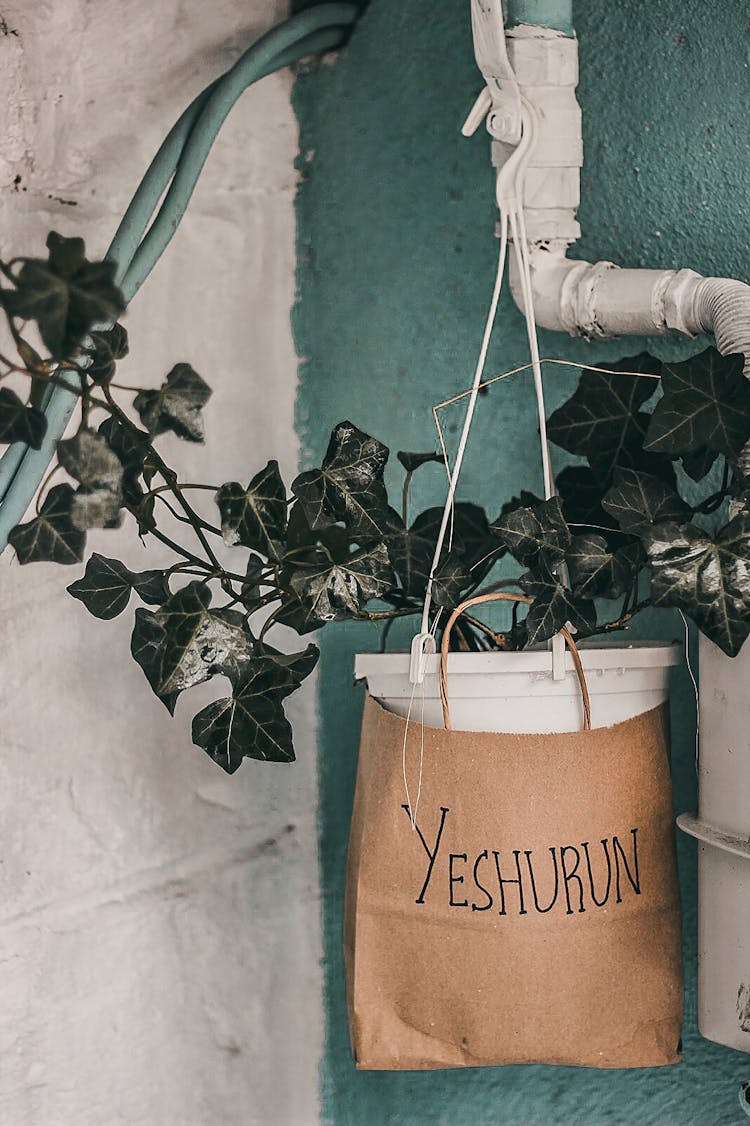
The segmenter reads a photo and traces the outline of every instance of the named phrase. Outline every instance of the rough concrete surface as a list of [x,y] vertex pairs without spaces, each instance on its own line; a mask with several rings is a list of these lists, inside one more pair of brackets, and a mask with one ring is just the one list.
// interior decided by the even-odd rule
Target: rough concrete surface
[[[299,762],[292,767],[248,763],[230,780],[190,742],[189,719],[212,690],[182,701],[172,721],[129,655],[130,613],[108,624],[95,620],[63,590],[83,570],[35,564],[22,569],[8,551],[1,560],[0,633],[3,657],[0,773],[0,1122],[5,1126],[69,1126],[310,1123],[317,1120],[317,1064],[321,1042],[315,810],[315,742],[311,687],[293,707]],[[5,0],[0,19],[0,242],[3,254],[42,253],[47,230],[84,235],[92,253],[102,253],[146,165],[170,125],[191,98],[263,30],[285,14],[284,2],[110,0]],[[124,382],[155,385],[175,362],[188,359],[215,389],[207,411],[208,446],[188,447],[165,437],[162,448],[193,481],[246,480],[273,455],[289,477],[297,463],[293,419],[296,363],[287,314],[293,298],[296,124],[289,105],[290,75],[284,73],[247,93],[222,130],[183,225],[127,316],[132,355],[119,369]],[[146,568],[158,557],[143,550],[131,529],[90,536],[90,547]]]

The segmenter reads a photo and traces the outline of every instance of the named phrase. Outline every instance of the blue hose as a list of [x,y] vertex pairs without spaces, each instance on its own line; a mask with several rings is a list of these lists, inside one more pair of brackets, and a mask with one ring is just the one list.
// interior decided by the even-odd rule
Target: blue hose
[[[145,174],[115,234],[105,258],[118,264],[115,277],[127,302],[133,298],[170,241],[184,213],[216,135],[237,99],[250,84],[307,56],[340,46],[360,11],[351,3],[326,3],[299,13],[270,31],[249,48],[230,70],[194,99],[169,132]],[[43,478],[78,401],[78,375],[71,371],[62,371],[56,386],[47,388],[42,404],[48,427],[39,450],[32,450],[21,442],[11,445],[0,460],[0,552],[5,549],[10,531],[21,520]],[[167,194],[149,228],[153,212],[168,186]]]

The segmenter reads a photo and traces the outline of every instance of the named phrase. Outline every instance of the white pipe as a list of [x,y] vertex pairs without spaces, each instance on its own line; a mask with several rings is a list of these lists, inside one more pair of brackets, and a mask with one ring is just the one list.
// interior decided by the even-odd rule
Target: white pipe
[[[706,331],[715,334],[717,349],[723,354],[742,353],[747,357],[745,371],[750,377],[750,285],[724,278],[705,278],[691,270],[623,269],[608,261],[592,263],[566,258],[567,249],[581,235],[576,213],[580,197],[580,167],[582,163],[581,113],[574,93],[578,78],[577,40],[544,28],[521,26],[507,34],[508,55],[522,93],[535,108],[538,120],[537,145],[528,165],[523,204],[529,242],[533,306],[538,326],[592,339],[604,339],[626,335],[661,336],[674,334],[692,337]],[[517,264],[511,256],[510,281],[514,299],[524,313],[523,288]],[[492,161],[501,168],[514,148],[494,140]]]

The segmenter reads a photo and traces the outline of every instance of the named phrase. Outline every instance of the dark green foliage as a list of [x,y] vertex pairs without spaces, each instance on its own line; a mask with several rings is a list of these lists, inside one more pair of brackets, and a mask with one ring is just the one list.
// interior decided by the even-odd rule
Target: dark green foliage
[[748,579],[750,567],[750,516],[745,512],[732,520],[713,537],[691,524],[681,528],[674,524],[660,524],[651,529],[644,538],[652,573],[652,596],[655,604],[677,607],[692,618],[703,632],[731,657],[736,655],[750,632],[750,583]]
[[220,510],[222,530],[225,542],[229,545],[239,545],[258,551],[271,558],[278,559],[282,553],[286,528],[287,512],[286,492],[277,461],[271,460],[265,468],[252,479],[245,490],[237,481],[223,485],[216,495],[216,502]]
[[740,355],[724,357],[711,347],[701,354],[682,363],[664,364],[662,372],[663,396],[657,404],[651,418],[645,444],[645,449],[673,455],[697,452],[705,459],[707,450],[734,459],[750,438],[750,383],[743,374],[744,357]]
[[291,762],[295,758],[290,724],[284,715],[283,699],[299,686],[299,679],[271,657],[255,657],[247,667],[244,677],[235,684],[231,697],[217,700],[200,711],[193,719],[192,732],[193,741],[208,753],[214,761],[229,773],[234,773],[244,757],[275,762]]
[[133,405],[150,435],[155,436],[171,431],[184,440],[200,443],[204,441],[204,430],[202,410],[211,395],[211,389],[189,364],[181,363],[173,367],[158,390],[147,390],[139,392],[133,401]]
[[90,333],[93,346],[88,374],[95,383],[102,385],[109,383],[113,378],[116,368],[116,362],[126,356],[129,351],[129,345],[127,331],[122,325],[116,324],[110,329]]
[[74,522],[72,517],[75,494],[70,485],[62,484],[50,489],[37,516],[27,523],[15,527],[10,534],[9,543],[15,550],[20,563],[44,561],[70,565],[82,561],[85,542],[85,533]]
[[540,564],[551,570],[562,563],[571,538],[570,531],[563,515],[559,496],[542,502],[532,508],[521,506],[501,516],[493,523],[492,528],[515,558],[524,565],[534,567]]
[[395,582],[386,546],[378,544],[371,547],[359,549],[340,562],[332,560],[320,566],[300,566],[290,569],[289,587],[305,611],[307,623],[316,620],[319,625],[331,621],[341,621],[359,616],[367,603],[392,589]]
[[332,433],[327,452],[320,468],[298,475],[291,488],[304,509],[310,527],[317,531],[342,520],[354,541],[380,540],[388,532],[391,521],[383,475],[389,452],[385,446],[347,421],[338,424]]
[[602,506],[616,520],[623,531],[639,535],[645,532],[654,524],[669,521],[682,523],[691,518],[692,510],[662,479],[631,469],[617,469],[613,486],[608,490],[602,499]]
[[607,374],[594,367],[582,373],[577,390],[569,400],[553,413],[548,422],[548,439],[571,453],[586,457],[600,482],[608,481],[615,466],[635,464],[641,452],[650,416],[640,409],[656,391],[658,384],[659,362],[644,353],[612,364],[612,370],[645,373],[639,376]]
[[[750,392],[741,357],[722,358],[713,348],[681,364],[663,364],[645,354],[615,363],[615,375],[596,367],[584,370],[574,394],[549,418],[549,438],[578,459],[557,475],[558,495],[545,501],[518,486],[520,495],[493,503],[494,520],[477,504],[455,500],[439,558],[435,558],[444,507],[431,507],[413,517],[408,513],[410,479],[423,466],[444,461],[438,452],[396,454],[406,476],[395,511],[383,483],[389,448],[348,421],[334,427],[322,465],[299,473],[288,492],[275,459],[251,477],[221,485],[186,484],[163,460],[153,441],[167,430],[188,441],[203,441],[203,414],[211,389],[189,364],[176,364],[158,390],[135,390],[128,410],[114,399],[116,363],[128,353],[127,333],[116,321],[123,308],[110,263],[87,263],[83,242],[50,234],[48,259],[2,264],[1,302],[31,391],[25,403],[8,386],[0,387],[0,442],[20,441],[39,449],[47,424],[39,405],[62,360],[80,381],[80,424],[74,436],[58,444],[58,466],[76,483],[45,483],[37,516],[12,530],[10,540],[21,563],[42,560],[70,564],[82,561],[87,528],[117,526],[125,512],[134,518],[143,541],[155,540],[174,557],[166,568],[135,572],[120,561],[95,552],[69,591],[93,616],[107,620],[125,612],[133,593],[149,607],[136,608],[130,648],[155,693],[172,713],[182,692],[220,675],[229,689],[193,717],[193,741],[226,771],[234,773],[244,758],[289,763],[295,752],[283,702],[313,672],[319,653],[314,645],[286,655],[267,642],[269,628],[285,624],[302,636],[332,622],[414,616],[416,630],[433,566],[432,611],[441,626],[458,603],[478,591],[495,589],[490,571],[507,553],[519,564],[514,582],[533,600],[526,611],[517,607],[509,631],[499,636],[464,618],[453,642],[469,649],[543,645],[567,624],[579,638],[623,628],[648,599],[638,600],[640,571],[650,571],[651,603],[679,608],[728,654],[736,654],[750,632],[750,485],[739,454],[750,438]],[[19,319],[35,321],[50,355],[42,358],[20,334]],[[598,622],[595,599],[622,600],[621,608]],[[18,367],[0,357],[0,380]],[[685,476],[700,484],[679,495]]]
[[48,260],[22,258],[20,267],[12,274],[14,289],[0,291],[2,303],[8,317],[36,321],[43,342],[57,360],[67,359],[94,325],[115,321],[126,305],[119,290],[114,284],[115,264],[111,262],[89,262],[85,256],[85,244],[81,238],[65,238],[53,231],[47,237]]
[[36,407],[24,404],[10,388],[2,387],[0,391],[0,443],[23,442],[33,449],[39,449],[47,428],[46,416]]
[[634,573],[643,561],[643,552],[639,542],[627,543],[614,552],[610,551],[605,538],[594,533],[586,533],[573,539],[566,553],[566,557],[571,587],[576,596],[586,599],[599,598],[616,599],[632,589],[634,581]]
[[397,451],[397,458],[400,463],[408,473],[412,473],[422,465],[433,462],[443,464],[444,460],[441,453],[433,451],[422,453],[418,453],[403,451]]
[[436,571],[432,593],[433,600],[436,606],[452,611],[461,599],[462,592],[468,588],[471,583],[471,574],[458,551],[453,549],[446,557]]
[[593,632],[596,624],[596,613],[593,601],[587,598],[577,597],[549,572],[528,572],[520,578],[520,584],[525,593],[534,599],[529,609],[525,621],[528,645],[539,644],[550,639],[566,624],[585,636]]
[[68,592],[83,603],[93,616],[107,620],[118,616],[128,605],[132,590],[147,604],[159,605],[168,599],[169,591],[163,571],[153,570],[137,573],[133,572],[118,560],[105,557],[94,552],[89,559],[84,576],[69,586]]
[[59,463],[79,484],[72,504],[71,518],[76,527],[85,530],[94,527],[111,527],[119,525],[119,516],[122,503],[123,466],[104,436],[87,429],[81,429],[72,439],[59,442],[57,450]]
[[253,655],[254,643],[242,614],[228,609],[210,609],[211,591],[205,582],[193,581],[167,599],[157,611],[137,610],[131,644],[132,655],[141,666],[153,690],[172,713],[179,693],[220,673],[237,682],[241,679]]

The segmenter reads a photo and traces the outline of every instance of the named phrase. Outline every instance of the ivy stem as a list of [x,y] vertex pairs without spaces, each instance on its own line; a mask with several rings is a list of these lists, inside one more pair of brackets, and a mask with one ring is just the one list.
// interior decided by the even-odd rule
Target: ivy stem
[[188,562],[200,568],[202,574],[206,574],[210,570],[205,561],[182,546],[173,540],[158,529],[154,527],[148,529],[148,533],[168,547],[177,554],[182,556]]
[[405,607],[407,608],[396,609],[385,611],[377,611],[365,612],[362,616],[355,619],[362,621],[377,621],[393,619],[400,617],[415,615],[421,612],[421,608],[413,607]]
[[405,526],[407,524],[408,504],[409,490],[413,471],[407,471],[405,475],[402,491],[402,519]]
[[[149,448],[149,453],[158,469],[193,527],[195,533],[207,557],[213,566],[218,570],[222,569],[218,559],[211,547],[200,525],[200,519],[183,496],[172,472],[151,444]],[[104,386],[103,391],[110,409],[122,424],[132,431],[137,429],[126,413],[119,406],[113,398],[109,388]]]
[[648,608],[651,604],[650,600],[646,599],[634,604],[627,613],[623,614],[616,620],[597,627],[596,633],[607,633],[615,631],[622,628],[638,613],[642,610]]
[[[175,510],[161,491],[147,493],[148,496],[153,495],[165,505],[175,519],[183,523],[193,526],[193,521],[186,516],[182,515]],[[215,535],[221,537],[221,530],[198,517],[195,518],[199,521],[201,527]]]
[[[180,482],[178,487],[182,490],[192,489],[193,490],[204,490],[213,492],[217,492],[221,486],[195,483],[184,483]],[[150,491],[145,495],[151,496],[155,496],[165,491],[169,491],[172,487],[168,484],[148,490]]]

